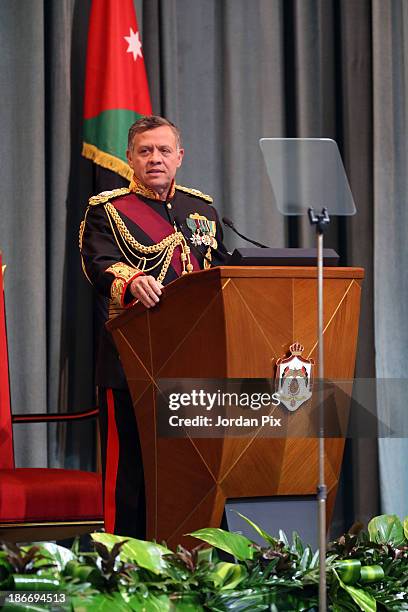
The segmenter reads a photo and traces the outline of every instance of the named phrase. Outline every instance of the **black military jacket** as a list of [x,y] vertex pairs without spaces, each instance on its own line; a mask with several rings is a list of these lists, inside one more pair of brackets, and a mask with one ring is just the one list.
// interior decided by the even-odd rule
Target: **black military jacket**
[[120,313],[135,301],[129,290],[131,281],[139,274],[150,274],[166,285],[183,273],[222,264],[227,252],[222,242],[223,236],[216,210],[211,205],[212,199],[198,191],[174,185],[166,201],[155,199],[153,192],[137,184],[132,191],[124,188],[102,193],[90,199],[80,231],[80,247],[84,272],[97,291],[97,325],[100,329],[96,375],[96,383],[103,387],[126,388],[126,381],[113,340],[104,323],[107,319]]

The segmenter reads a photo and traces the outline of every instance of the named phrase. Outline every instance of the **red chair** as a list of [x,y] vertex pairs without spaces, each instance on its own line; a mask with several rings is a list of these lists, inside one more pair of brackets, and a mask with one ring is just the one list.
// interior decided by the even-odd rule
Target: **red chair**
[[71,414],[42,414],[11,415],[5,318],[4,305],[3,278],[0,253],[0,540],[17,541],[33,541],[62,539],[103,528],[102,480],[99,473],[74,470],[39,468],[15,468],[14,460],[12,423],[47,422],[82,420],[95,417],[98,413],[97,409]]

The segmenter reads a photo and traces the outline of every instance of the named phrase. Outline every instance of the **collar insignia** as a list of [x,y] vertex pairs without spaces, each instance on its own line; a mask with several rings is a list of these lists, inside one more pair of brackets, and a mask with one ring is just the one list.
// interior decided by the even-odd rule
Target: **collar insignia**
[[130,191],[147,198],[159,201],[162,201],[170,199],[174,196],[175,190],[174,179],[172,182],[168,193],[166,198],[162,199],[158,194],[148,187],[144,185],[134,177],[133,178],[129,186]]

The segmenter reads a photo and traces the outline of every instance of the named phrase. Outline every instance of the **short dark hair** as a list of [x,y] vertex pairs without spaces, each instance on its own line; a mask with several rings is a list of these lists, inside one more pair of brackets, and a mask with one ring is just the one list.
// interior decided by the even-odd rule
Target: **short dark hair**
[[129,130],[128,137],[128,149],[130,149],[133,143],[136,134],[142,133],[162,126],[167,126],[171,128],[175,135],[177,144],[180,149],[182,145],[181,140],[181,134],[179,129],[170,121],[163,117],[159,116],[152,115],[150,116],[145,116],[133,123]]

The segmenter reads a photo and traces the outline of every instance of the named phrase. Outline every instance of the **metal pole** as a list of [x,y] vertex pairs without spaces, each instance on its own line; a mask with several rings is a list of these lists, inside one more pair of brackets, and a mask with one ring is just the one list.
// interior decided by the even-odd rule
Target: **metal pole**
[[324,413],[323,408],[324,392],[323,388],[324,370],[323,322],[323,229],[319,227],[317,232],[318,278],[318,356],[319,396],[318,401],[320,417],[319,430],[319,480],[317,489],[318,511],[319,537],[319,612],[326,612],[327,606],[326,583],[326,569],[325,565],[326,551],[326,510],[327,488],[325,484],[325,472],[324,468],[325,454],[324,423]]

